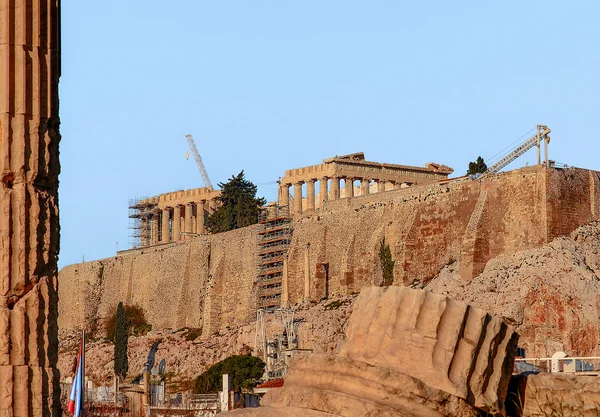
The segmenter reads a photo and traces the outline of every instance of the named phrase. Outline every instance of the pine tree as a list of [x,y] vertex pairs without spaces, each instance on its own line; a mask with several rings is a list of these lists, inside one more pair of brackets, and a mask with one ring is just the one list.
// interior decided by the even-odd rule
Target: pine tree
[[468,172],[467,170],[467,175],[474,175],[478,173],[484,173],[488,168],[484,160],[481,156],[478,156],[477,160],[474,162],[470,162],[469,165]]
[[220,205],[216,211],[208,217],[206,224],[206,229],[212,233],[217,233],[231,230],[251,225],[258,222],[259,207],[265,204],[266,200],[263,198],[256,198],[257,188],[253,183],[245,179],[243,170],[236,176],[232,176],[227,183],[218,183],[221,190],[221,195],[219,198]]
[[120,302],[117,308],[116,323],[113,343],[114,341],[114,368],[115,374],[123,380],[126,376],[128,371],[128,345],[127,320],[124,307],[122,302]]

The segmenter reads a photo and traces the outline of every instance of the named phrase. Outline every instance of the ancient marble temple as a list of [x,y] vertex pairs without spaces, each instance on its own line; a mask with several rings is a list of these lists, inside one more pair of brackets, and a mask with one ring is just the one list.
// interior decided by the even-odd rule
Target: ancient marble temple
[[60,0],[0,0],[0,416],[58,416],[60,412],[57,363],[57,256],[59,248],[58,196],[59,150],[58,84],[60,75]]

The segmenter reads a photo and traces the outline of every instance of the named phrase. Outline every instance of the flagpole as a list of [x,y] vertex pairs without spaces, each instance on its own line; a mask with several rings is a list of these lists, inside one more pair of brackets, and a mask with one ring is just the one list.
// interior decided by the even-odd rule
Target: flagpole
[[85,402],[87,390],[85,379],[85,353],[86,345],[85,334],[85,330],[82,330],[82,354],[81,358],[82,376],[82,382],[81,380],[82,388],[82,398],[81,413],[81,417],[85,417]]

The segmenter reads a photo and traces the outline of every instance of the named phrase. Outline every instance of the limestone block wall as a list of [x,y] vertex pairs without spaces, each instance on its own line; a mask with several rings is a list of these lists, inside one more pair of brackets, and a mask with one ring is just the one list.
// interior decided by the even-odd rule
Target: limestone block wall
[[[289,276],[290,303],[301,301],[304,296],[304,281],[306,274],[310,278],[311,298],[318,299],[328,294],[338,293],[345,294],[358,291],[365,285],[377,285],[382,281],[378,255],[381,239],[390,245],[395,263],[393,282],[404,285],[431,279],[447,264],[457,260],[461,261],[461,275],[466,279],[470,279],[482,272],[488,261],[498,255],[538,247],[560,235],[566,235],[581,225],[598,218],[599,194],[598,181],[599,173],[582,169],[548,170],[542,167],[529,167],[489,177],[483,181],[465,181],[435,186],[414,187],[329,202],[326,210],[298,218],[294,221],[294,233],[289,255]],[[309,273],[304,274],[308,244]]]
[[[430,280],[447,264],[459,260],[463,278],[470,279],[482,272],[488,261],[496,256],[539,247],[557,236],[568,234],[579,226],[600,217],[600,173],[581,169],[558,170],[541,167],[529,167],[489,177],[482,181],[464,181],[432,186],[419,186],[328,202],[326,209],[296,217],[293,223],[294,231],[288,255],[288,275],[289,300],[291,305],[304,300],[307,279],[310,300],[318,300],[327,295],[353,293],[368,285],[378,285],[382,280],[378,253],[382,238],[390,245],[394,261],[394,282],[398,285]],[[139,304],[145,309],[152,324],[157,327],[202,327],[206,335],[220,329],[238,324],[255,314],[256,251],[259,225],[230,232],[134,251],[116,258],[67,267],[60,272],[60,295],[73,300],[72,291],[82,294],[88,301],[70,306],[60,302],[60,327],[85,326],[91,319],[104,318],[119,300]]]
[[243,321],[254,311],[255,297],[252,291],[256,270],[256,226],[230,232],[131,252],[125,255],[66,267],[60,271],[60,305],[59,328],[65,329],[101,326],[103,321],[120,302],[139,305],[145,310],[148,321],[156,328],[202,327],[208,333]]

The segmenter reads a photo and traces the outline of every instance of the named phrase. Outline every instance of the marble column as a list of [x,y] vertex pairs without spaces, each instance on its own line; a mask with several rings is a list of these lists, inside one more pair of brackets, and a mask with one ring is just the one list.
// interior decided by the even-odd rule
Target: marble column
[[361,195],[368,195],[370,192],[369,185],[370,187],[370,180],[368,179],[363,179],[365,178],[361,179]]
[[205,232],[205,211],[204,207],[206,202],[206,200],[202,200],[196,204],[196,233],[199,234],[204,234]]
[[151,245],[157,245],[159,242],[159,213],[160,212],[156,211],[152,213],[151,228]]
[[283,207],[285,207],[289,206],[289,189],[291,184],[281,184],[280,187],[280,199],[281,203],[279,204]]
[[166,243],[170,242],[170,209],[169,207],[162,209],[162,243]]
[[192,203],[188,203],[185,207],[185,232],[190,233],[186,235],[185,234],[185,239],[190,239],[192,236],[193,231],[192,218],[192,213],[193,207]]
[[322,210],[325,204],[328,199],[328,192],[329,194],[328,187],[328,179],[329,178],[325,177],[320,179],[320,207]]
[[298,182],[294,184],[294,215],[300,215],[302,212],[302,201],[303,203],[302,194],[302,187],[303,183],[302,182]]
[[307,211],[312,212],[315,210],[315,179],[312,179],[307,182]]
[[345,197],[348,198],[354,197],[354,178],[346,178],[345,181]]
[[181,240],[181,205],[178,204],[174,206],[173,215],[173,241],[177,241]]
[[58,192],[60,126],[59,109],[60,47],[60,1],[0,0],[0,289],[0,416],[33,417],[60,416],[60,396],[59,373],[56,368],[58,357],[58,273],[57,264],[60,238]]
[[332,177],[331,180],[332,181],[331,186],[331,200],[336,200],[340,198],[340,177]]
[[378,193],[386,191],[385,190],[385,181],[381,180],[375,180],[375,181],[377,184],[377,191]]

